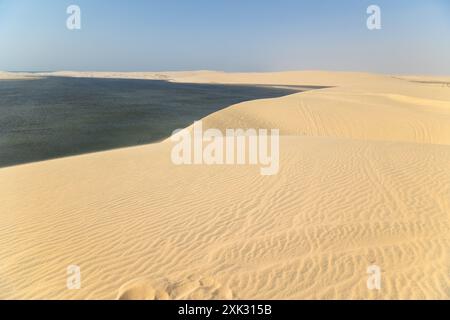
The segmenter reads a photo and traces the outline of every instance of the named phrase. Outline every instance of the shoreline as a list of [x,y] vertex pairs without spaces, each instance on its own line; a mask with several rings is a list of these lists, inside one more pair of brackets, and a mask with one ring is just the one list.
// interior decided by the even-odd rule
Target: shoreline
[[[242,102],[283,96],[314,89],[316,87],[288,87],[276,88],[259,85],[182,84],[158,80],[148,80],[75,78],[55,76],[32,82],[24,81],[3,83],[0,89],[6,96],[0,102],[0,106],[4,107],[2,122],[3,136],[0,166],[4,168],[20,164],[29,163],[127,147],[143,145],[160,141],[169,138],[174,130],[185,128],[203,117],[234,104]],[[14,94],[16,100],[8,99],[8,94]],[[28,101],[37,99],[35,104]]]

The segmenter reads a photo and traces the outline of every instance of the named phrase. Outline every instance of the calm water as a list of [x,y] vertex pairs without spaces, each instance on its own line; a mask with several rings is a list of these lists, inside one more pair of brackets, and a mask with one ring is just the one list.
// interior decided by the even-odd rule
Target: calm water
[[30,80],[0,81],[0,167],[14,165],[72,155],[154,142],[170,136],[174,129],[188,127],[192,122],[232,104],[248,100],[283,96],[301,90],[297,89],[244,86],[188,84],[175,84],[162,81],[107,79],[67,78],[50,77],[38,80]]

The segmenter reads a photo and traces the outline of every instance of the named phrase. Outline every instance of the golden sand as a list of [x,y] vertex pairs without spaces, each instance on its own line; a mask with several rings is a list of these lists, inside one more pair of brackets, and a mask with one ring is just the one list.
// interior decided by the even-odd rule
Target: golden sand
[[[116,298],[151,299],[219,298],[224,299],[405,299],[409,298],[450,299],[450,88],[427,78],[404,78],[358,73],[294,72],[237,74],[205,71],[170,73],[78,73],[61,72],[56,75],[156,79],[184,82],[331,86],[325,89],[298,93],[280,98],[251,101],[229,107],[203,119],[203,126],[213,128],[280,128],[280,172],[274,176],[262,176],[255,166],[175,166],[169,157],[173,143],[169,140],[156,144],[78,156],[0,169],[0,298],[27,299],[112,299]],[[81,266],[82,286],[80,290],[67,290],[65,269],[72,264]],[[368,290],[367,285],[367,267],[374,264],[381,267],[381,290]]]

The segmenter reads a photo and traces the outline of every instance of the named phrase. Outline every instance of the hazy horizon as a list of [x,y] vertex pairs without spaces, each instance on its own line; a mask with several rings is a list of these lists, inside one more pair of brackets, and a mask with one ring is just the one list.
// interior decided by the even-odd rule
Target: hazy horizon
[[[230,72],[261,72],[303,70],[350,71],[386,74],[415,74],[450,75],[450,41],[443,41],[450,38],[450,3],[443,0],[422,1],[418,0],[380,1],[352,0],[341,3],[329,0],[319,2],[286,0],[278,1],[203,1],[188,2],[179,0],[163,1],[136,1],[132,3],[117,1],[42,1],[38,3],[28,0],[0,0],[0,71],[113,71],[117,72],[211,70]],[[69,30],[66,26],[67,6],[77,4],[81,9],[81,30]],[[379,5],[381,12],[381,30],[369,30],[366,25],[368,5]]]

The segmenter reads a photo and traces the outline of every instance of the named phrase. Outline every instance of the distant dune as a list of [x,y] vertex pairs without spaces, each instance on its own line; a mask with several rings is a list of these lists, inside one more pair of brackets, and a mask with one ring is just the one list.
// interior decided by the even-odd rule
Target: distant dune
[[[419,77],[409,78],[359,73],[307,72],[251,73],[199,72],[144,73],[84,73],[64,72],[20,76],[29,77],[56,75],[61,76],[160,79],[180,82],[326,86],[330,88],[299,93],[280,98],[243,102],[203,118],[204,128],[280,128],[280,172],[273,176],[262,176],[256,166],[175,166],[169,157],[173,143],[168,139],[160,143],[0,169],[0,298],[27,299],[186,299],[190,298],[209,299],[450,299],[450,87]],[[66,267],[72,264],[81,266],[82,286],[81,290],[67,290],[66,285]],[[368,290],[367,285],[367,267],[376,264],[382,269],[380,290]],[[18,76],[0,72],[0,80]]]

